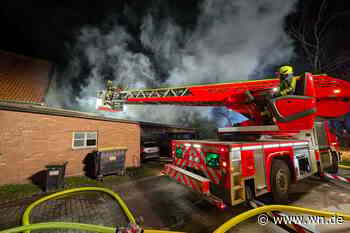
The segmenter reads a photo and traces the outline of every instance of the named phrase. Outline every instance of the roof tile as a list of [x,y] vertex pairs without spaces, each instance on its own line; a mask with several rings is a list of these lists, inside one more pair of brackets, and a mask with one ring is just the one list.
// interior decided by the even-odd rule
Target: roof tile
[[8,100],[24,102],[29,102],[40,103],[44,102],[44,98],[50,82],[50,72],[52,68],[52,64],[48,61],[26,57],[7,52],[0,51],[0,100]]

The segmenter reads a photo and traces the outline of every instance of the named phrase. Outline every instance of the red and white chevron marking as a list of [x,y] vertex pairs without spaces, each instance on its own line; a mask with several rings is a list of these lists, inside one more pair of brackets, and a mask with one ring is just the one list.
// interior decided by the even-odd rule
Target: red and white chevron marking
[[331,174],[327,173],[324,173],[324,176],[330,179],[338,180],[348,183],[350,183],[350,178],[347,178]]
[[[215,169],[211,168],[199,163],[192,161],[184,159],[176,158],[174,164],[177,166],[181,168],[185,168],[187,167],[202,171],[205,174],[206,178],[210,179],[213,183],[218,184],[219,184],[222,177],[221,170],[219,169]],[[204,159],[203,157],[200,159]],[[206,160],[201,160],[204,161]]]
[[189,187],[198,192],[203,193],[209,193],[209,186],[210,180],[187,171],[170,164],[166,164],[168,165],[165,165],[165,172],[168,176],[182,184],[183,184]]

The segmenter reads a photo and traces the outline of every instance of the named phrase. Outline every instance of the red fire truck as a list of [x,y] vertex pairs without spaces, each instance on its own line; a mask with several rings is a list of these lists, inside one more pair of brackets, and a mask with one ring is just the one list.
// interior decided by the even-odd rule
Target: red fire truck
[[[172,149],[173,163],[166,165],[164,171],[168,176],[200,193],[207,199],[220,207],[238,204],[266,193],[271,192],[276,202],[284,202],[288,197],[288,190],[290,184],[315,174],[322,175],[325,171],[335,173],[340,155],[336,138],[330,130],[326,120],[341,117],[349,111],[350,91],[350,82],[338,79],[325,75],[314,75],[306,72],[297,82],[295,95],[278,97],[272,97],[279,84],[279,79],[271,79],[170,88],[131,90],[121,90],[114,87],[109,83],[106,90],[98,93],[100,110],[120,111],[124,104],[169,104],[207,106],[224,106],[247,116],[249,120],[238,126],[218,129],[218,134],[225,140],[172,140]],[[272,121],[267,124],[261,113],[267,110],[272,113]]]

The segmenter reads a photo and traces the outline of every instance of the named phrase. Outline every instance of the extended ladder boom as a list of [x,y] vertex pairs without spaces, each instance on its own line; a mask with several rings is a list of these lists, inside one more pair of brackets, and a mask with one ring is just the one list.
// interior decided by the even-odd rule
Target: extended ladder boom
[[[192,105],[201,106],[205,105],[210,106],[220,106],[237,105],[235,109],[237,112],[243,107],[242,103],[247,101],[245,92],[249,90],[252,93],[257,97],[267,92],[271,92],[273,88],[278,86],[279,81],[276,79],[270,79],[266,80],[261,80],[227,83],[180,87],[151,89],[127,90],[122,90],[121,88],[113,87],[109,82],[106,91],[102,91],[98,95],[100,102],[100,109],[105,110],[121,110],[123,104],[163,104]],[[236,104],[241,102],[240,106]]]
[[279,79],[271,79],[203,85],[152,89],[126,90],[113,86],[111,82],[108,82],[106,90],[98,93],[98,107],[100,110],[115,111],[120,111],[124,104],[165,104],[180,105],[211,106],[223,106],[246,115],[251,120],[249,125],[266,125],[266,122],[261,115],[261,112],[266,110],[266,106],[272,114],[275,125],[281,130],[301,130],[313,128],[315,117],[332,118],[337,118],[344,115],[350,111],[350,83],[346,81],[338,79],[325,75],[313,75],[309,72],[299,78],[294,95],[278,97],[276,98],[272,97],[279,84]]

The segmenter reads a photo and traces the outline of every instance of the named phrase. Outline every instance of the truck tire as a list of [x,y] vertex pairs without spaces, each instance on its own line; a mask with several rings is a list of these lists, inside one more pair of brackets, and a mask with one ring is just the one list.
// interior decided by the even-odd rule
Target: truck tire
[[289,188],[291,181],[291,176],[290,171],[287,164],[282,160],[277,159],[273,159],[271,169],[271,174],[270,179],[272,194],[274,202],[279,203],[284,203],[288,201],[288,194]]

